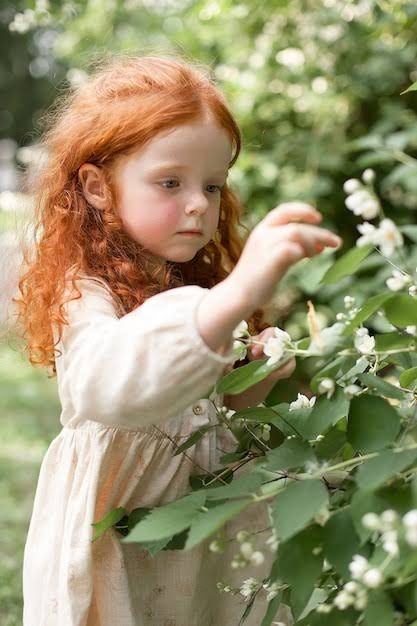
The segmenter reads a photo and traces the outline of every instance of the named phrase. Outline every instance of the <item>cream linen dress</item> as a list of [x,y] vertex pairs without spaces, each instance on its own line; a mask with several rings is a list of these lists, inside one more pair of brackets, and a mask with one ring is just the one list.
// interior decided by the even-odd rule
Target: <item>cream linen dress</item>
[[[153,557],[137,544],[122,544],[118,533],[112,528],[93,543],[93,524],[115,507],[125,507],[128,512],[137,507],[153,507],[173,500],[190,492],[189,475],[220,469],[219,457],[226,452],[234,450],[236,441],[230,432],[219,425],[183,454],[173,456],[175,445],[186,440],[196,429],[217,419],[213,401],[220,407],[224,398],[212,394],[209,399],[202,399],[234,360],[231,349],[223,356],[211,350],[202,339],[196,325],[196,313],[199,302],[208,290],[194,285],[171,289],[150,298],[135,310],[119,317],[109,287],[98,278],[84,277],[77,282],[83,297],[64,305],[70,325],[65,327],[58,348],[63,352],[56,361],[62,430],[51,443],[42,462],[25,548],[23,568],[24,626],[237,626],[245,607],[243,596],[218,592],[217,580],[236,587],[248,576],[268,576],[273,555],[265,550],[266,561],[262,566],[232,570],[230,563],[239,546],[234,536],[242,528],[260,531],[270,526],[265,503],[251,506],[227,524],[226,530],[231,539],[227,553],[211,553],[208,548],[211,538],[189,551],[177,550],[161,551]],[[256,603],[244,626],[260,626],[267,605],[264,598]],[[287,623],[283,606],[276,619]],[[266,531],[258,536],[266,539],[271,531]]]

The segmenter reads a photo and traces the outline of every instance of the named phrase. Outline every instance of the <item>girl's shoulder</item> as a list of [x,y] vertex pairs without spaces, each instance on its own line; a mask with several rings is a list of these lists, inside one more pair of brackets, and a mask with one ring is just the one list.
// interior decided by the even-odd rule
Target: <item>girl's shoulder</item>
[[80,270],[77,271],[75,265],[69,268],[65,273],[66,293],[70,292],[75,295],[72,284],[75,278],[75,285],[81,293],[81,298],[98,300],[103,300],[112,305],[115,310],[118,314],[119,317],[125,313],[124,308],[121,304],[119,298],[115,295],[110,286],[103,278],[89,274]]

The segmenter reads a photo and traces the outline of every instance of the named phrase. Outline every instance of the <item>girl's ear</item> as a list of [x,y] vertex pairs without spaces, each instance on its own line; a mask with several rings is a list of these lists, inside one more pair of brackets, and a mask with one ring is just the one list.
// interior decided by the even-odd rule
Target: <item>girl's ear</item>
[[105,209],[108,201],[108,194],[105,179],[102,170],[96,166],[90,163],[84,163],[79,169],[78,174],[78,178],[82,186],[84,196],[89,203],[95,208],[100,210]]

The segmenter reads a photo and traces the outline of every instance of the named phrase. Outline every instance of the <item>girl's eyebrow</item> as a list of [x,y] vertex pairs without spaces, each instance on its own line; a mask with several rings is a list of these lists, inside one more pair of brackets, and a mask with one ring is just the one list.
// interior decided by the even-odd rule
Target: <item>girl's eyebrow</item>
[[[173,163],[169,162],[158,165],[154,168],[153,173],[159,172],[160,171],[173,169],[182,170],[186,170],[189,168],[186,166],[178,163],[172,162]],[[228,170],[221,169],[217,170],[219,171],[213,172],[213,175],[223,175],[223,176],[228,174]]]

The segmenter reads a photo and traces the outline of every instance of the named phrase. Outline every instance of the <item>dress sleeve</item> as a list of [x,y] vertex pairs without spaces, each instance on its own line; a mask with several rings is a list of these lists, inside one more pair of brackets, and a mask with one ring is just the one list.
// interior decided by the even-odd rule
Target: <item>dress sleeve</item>
[[213,351],[205,342],[198,331],[196,316],[198,305],[208,289],[193,285],[171,289],[151,297],[136,309],[121,317],[117,316],[114,299],[106,286],[93,279],[84,278],[76,282],[83,297],[65,303],[64,310],[69,323],[63,327],[62,339],[57,346],[62,352],[63,365],[58,372],[62,379],[58,384],[68,398],[76,415],[108,424],[139,427],[167,419],[180,413],[191,404],[203,397],[221,376],[226,366],[235,361],[232,337],[225,356]]

